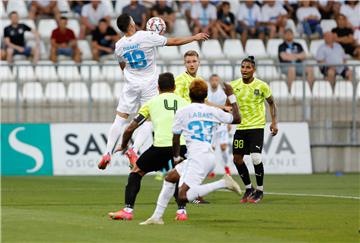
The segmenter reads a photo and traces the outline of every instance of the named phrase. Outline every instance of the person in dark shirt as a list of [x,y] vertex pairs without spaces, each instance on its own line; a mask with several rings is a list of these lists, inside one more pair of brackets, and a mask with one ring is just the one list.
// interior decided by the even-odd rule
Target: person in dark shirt
[[92,32],[92,49],[93,59],[99,61],[99,57],[105,55],[113,54],[115,42],[120,39],[120,35],[110,26],[109,25],[106,19],[100,19],[99,24],[96,29]]
[[[27,57],[33,55],[33,62],[36,63],[39,59],[39,46],[40,40],[38,32],[34,29],[32,29],[28,26],[19,22],[19,18],[18,13],[14,11],[9,14],[11,24],[4,29],[4,40],[5,44],[7,61],[12,64],[13,60],[13,55],[23,55]],[[30,31],[35,35],[36,45],[33,47],[27,46],[25,40],[24,35],[26,31]]]
[[80,62],[81,60],[81,54],[80,50],[77,45],[77,40],[74,33],[71,29],[67,28],[67,23],[68,19],[65,16],[61,17],[58,26],[58,28],[54,29],[51,36],[51,43],[50,58],[53,62],[57,62],[57,56],[59,55],[63,55],[71,57],[76,62]]
[[230,3],[226,1],[222,2],[220,10],[217,13],[217,27],[220,34],[223,38],[231,38],[235,39],[236,37],[235,24],[235,18],[234,14],[230,11]]
[[167,28],[166,29],[167,32],[172,33],[173,31],[174,26],[176,18],[175,11],[174,13],[173,9],[166,5],[166,1],[164,0],[160,0],[159,2],[158,0],[151,10],[151,15],[154,17],[159,17],[163,19],[166,24]]
[[147,9],[136,0],[131,0],[130,4],[124,7],[122,11],[122,13],[126,13],[130,15],[133,19],[136,25],[138,31],[139,30],[145,30],[146,23]]
[[339,43],[343,48],[346,54],[348,54],[358,59],[360,59],[360,47],[357,46],[353,34],[354,34],[352,28],[347,27],[348,22],[346,16],[342,14],[341,14],[336,18],[337,26],[337,27],[332,29],[332,33],[336,34],[335,35],[335,41]]
[[[300,43],[294,42],[294,35],[292,29],[286,29],[284,36],[284,41],[278,48],[278,56],[280,64],[281,72],[288,77],[288,87],[290,91],[292,83],[296,77],[302,77],[304,72],[303,66],[302,64],[306,57],[305,53]],[[306,67],[305,72],[306,70],[307,79],[311,88],[314,80],[313,69],[312,67]]]

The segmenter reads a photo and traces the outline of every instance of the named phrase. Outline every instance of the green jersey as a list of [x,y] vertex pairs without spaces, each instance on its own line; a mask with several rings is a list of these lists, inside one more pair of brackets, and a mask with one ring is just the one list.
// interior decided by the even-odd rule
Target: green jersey
[[[173,93],[163,93],[147,101],[140,109],[138,113],[146,118],[150,117],[153,125],[154,133],[154,141],[153,145],[156,147],[172,147],[172,140],[173,136],[172,129],[175,113],[179,109],[189,104],[186,100],[177,95]],[[185,145],[185,141],[183,137],[181,137],[181,145]]]
[[191,100],[189,94],[189,89],[191,82],[195,79],[203,79],[199,76],[194,77],[189,74],[186,72],[184,72],[176,77],[175,79],[175,83],[176,87],[175,94],[176,94],[187,100],[190,104]]
[[265,104],[265,99],[269,98],[272,94],[272,93],[268,84],[256,78],[249,84],[245,84],[241,78],[230,83],[234,91],[234,95],[236,96],[242,118],[241,123],[237,126],[237,130],[244,130],[260,128],[264,128],[266,123]]

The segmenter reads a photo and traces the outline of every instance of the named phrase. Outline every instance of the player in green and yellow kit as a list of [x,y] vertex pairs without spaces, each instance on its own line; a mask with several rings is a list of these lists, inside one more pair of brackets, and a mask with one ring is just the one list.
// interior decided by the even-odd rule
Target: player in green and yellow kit
[[[140,189],[141,181],[144,175],[150,172],[162,170],[164,168],[169,171],[169,161],[171,161],[174,168],[173,158],[172,141],[172,128],[175,112],[179,109],[189,104],[186,100],[179,96],[174,94],[175,86],[175,82],[173,74],[169,73],[164,73],[159,75],[158,86],[160,94],[146,102],[140,109],[138,114],[125,130],[122,140],[121,147],[115,151],[122,151],[126,150],[129,141],[134,131],[144,122],[149,118],[151,118],[154,130],[154,140],[153,145],[140,156],[128,177],[128,183],[125,190],[125,208],[116,212],[109,213],[109,215],[112,219],[129,220],[133,219],[133,210],[137,194]],[[181,156],[185,156],[186,150],[185,141],[182,137],[181,142]]]
[[[276,135],[278,131],[276,117],[277,109],[268,84],[253,76],[256,69],[255,61],[253,56],[249,56],[242,61],[241,66],[241,70],[242,78],[235,80],[230,83],[233,89],[239,105],[242,121],[237,127],[233,142],[233,148],[234,162],[239,174],[245,185],[246,191],[240,203],[250,202],[257,203],[263,198],[263,187],[264,169],[261,157],[264,135],[264,130],[266,121],[265,112],[265,99],[269,106],[272,121],[270,127],[272,137]],[[257,185],[256,191],[252,186],[250,179],[249,172],[246,165],[243,160],[244,156],[250,154],[254,167]]]

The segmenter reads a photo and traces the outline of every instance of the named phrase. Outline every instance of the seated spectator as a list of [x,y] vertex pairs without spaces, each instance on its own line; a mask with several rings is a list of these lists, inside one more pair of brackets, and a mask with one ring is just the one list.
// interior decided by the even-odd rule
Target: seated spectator
[[321,15],[321,19],[330,19],[334,18],[334,1],[330,1],[326,0],[328,1],[318,1],[317,3],[317,7]]
[[298,21],[302,24],[303,30],[306,36],[310,39],[317,39],[322,36],[322,30],[320,24],[321,15],[317,8],[313,6],[310,6],[310,2],[309,0],[305,0],[300,2],[301,6],[302,7],[298,8],[297,13],[296,13]]
[[336,18],[337,26],[337,27],[332,29],[332,33],[336,34],[335,35],[335,41],[339,43],[343,48],[346,54],[348,54],[358,59],[360,59],[360,48],[357,44],[355,39],[354,38],[354,32],[351,28],[347,27],[348,25],[347,19],[345,15],[341,14]]
[[[7,61],[12,64],[13,60],[13,55],[23,55],[27,57],[33,55],[33,62],[36,63],[39,59],[39,48],[40,38],[38,33],[35,29],[31,29],[30,27],[25,24],[19,23],[19,18],[18,13],[14,11],[9,14],[11,24],[4,29],[4,37],[6,52]],[[30,31],[34,34],[36,42],[36,47],[31,47],[26,45],[25,38],[24,36],[26,31]]]
[[75,13],[79,16],[81,15],[82,8],[85,4],[85,1],[78,0],[76,1],[69,1],[69,5],[72,11]]
[[191,15],[193,26],[193,34],[196,34],[202,32],[206,32],[210,34],[211,38],[215,38],[214,39],[218,38],[218,31],[216,27],[217,12],[216,7],[211,4],[210,4],[208,0],[201,0],[201,1],[197,3],[193,6],[191,11]]
[[284,32],[287,22],[287,12],[280,3],[276,3],[275,0],[268,0],[263,2],[266,4],[261,7],[262,22],[261,25],[263,29],[262,33],[267,33],[270,39],[275,37],[278,32],[279,36],[283,36]]
[[237,19],[238,23],[236,31],[241,34],[241,40],[244,47],[245,47],[248,36],[252,37],[256,37],[258,36],[260,31],[261,11],[259,6],[255,4],[253,0],[246,0],[245,3],[241,3],[237,14]]
[[2,37],[0,41],[1,41],[0,46],[0,60],[6,60],[6,51],[4,42],[3,37]]
[[172,33],[173,31],[176,18],[175,11],[174,13],[173,9],[168,6],[167,7],[167,2],[164,0],[160,0],[154,5],[151,11],[151,15],[154,17],[159,17],[163,19],[165,21],[167,29],[166,27],[166,30],[167,32]]
[[[325,66],[320,66],[320,71],[331,84],[334,89],[336,75],[340,75],[344,78],[349,79],[347,80],[352,80],[352,71],[347,67],[340,64],[345,64],[345,53],[341,45],[335,42],[335,35],[329,31],[324,34],[324,39],[325,43],[318,48],[316,56],[318,63],[323,64],[328,64]],[[330,65],[337,65],[335,66],[328,66]]]
[[235,18],[234,14],[230,11],[230,3],[226,1],[223,1],[221,5],[220,9],[217,14],[217,28],[220,35],[224,38],[231,38],[235,39],[236,37],[235,24]]
[[130,15],[133,19],[136,25],[138,31],[139,30],[145,30],[147,13],[147,9],[136,0],[131,0],[130,4],[124,7],[122,11],[122,13],[126,13]]
[[351,1],[345,1],[345,4],[342,4],[340,9],[340,13],[346,16],[351,25],[352,28],[356,29],[360,27],[360,3],[357,1],[353,0]]
[[67,28],[67,24],[68,20],[66,17],[61,17],[58,26],[58,28],[54,29],[51,36],[51,43],[50,58],[53,62],[57,62],[57,59],[58,55],[64,55],[70,57],[76,62],[80,62],[81,60],[81,54],[80,50],[77,45],[77,41],[74,33],[71,29]]
[[33,0],[31,2],[29,14],[29,18],[35,20],[37,16],[42,15],[51,16],[58,20],[60,16],[60,13],[57,5],[57,1],[45,0]]
[[[284,41],[278,48],[278,55],[279,61],[282,65],[280,66],[281,72],[287,76],[288,80],[288,87],[290,91],[292,83],[297,77],[303,77],[304,69],[303,62],[306,57],[306,55],[300,43],[294,42],[294,35],[292,29],[286,29],[284,36]],[[310,86],[311,88],[314,80],[313,68],[309,66],[305,68],[305,72]]]
[[87,4],[82,7],[81,16],[81,22],[80,39],[84,39],[86,35],[90,34],[95,29],[98,24],[100,19],[105,18],[108,22],[110,24],[111,17],[110,16],[110,12],[103,3],[102,4],[100,0],[94,0]]
[[108,23],[105,19],[101,19],[97,28],[93,31],[92,36],[92,49],[93,59],[99,61],[99,57],[106,55],[113,54],[114,48],[116,41],[120,39],[120,35],[116,33],[116,32]]

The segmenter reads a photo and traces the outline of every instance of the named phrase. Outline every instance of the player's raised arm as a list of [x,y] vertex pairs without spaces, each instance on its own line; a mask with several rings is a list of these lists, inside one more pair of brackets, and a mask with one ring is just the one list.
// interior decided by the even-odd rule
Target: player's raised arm
[[194,41],[208,40],[209,36],[209,34],[207,33],[199,33],[197,34],[192,36],[186,37],[180,37],[168,38],[167,41],[166,46],[177,46],[187,44]]
[[272,122],[270,126],[271,134],[273,136],[275,136],[276,135],[278,131],[277,124],[277,109],[276,104],[273,98],[273,96],[271,96],[266,99],[266,100],[269,105],[271,118]]
[[232,124],[237,124],[241,123],[241,117],[239,107],[237,103],[237,100],[233,92],[231,85],[224,82],[223,81],[224,91],[227,96],[227,98],[230,103],[232,108],[233,120]]

